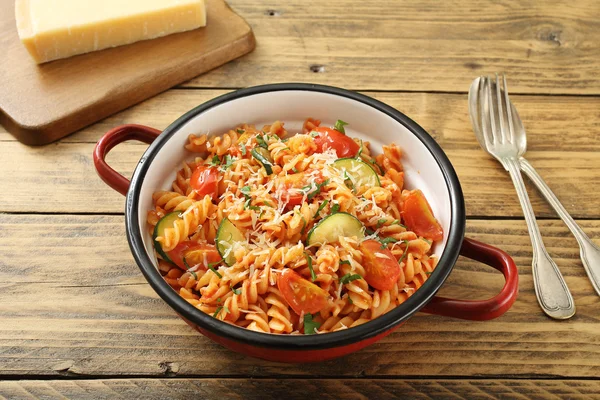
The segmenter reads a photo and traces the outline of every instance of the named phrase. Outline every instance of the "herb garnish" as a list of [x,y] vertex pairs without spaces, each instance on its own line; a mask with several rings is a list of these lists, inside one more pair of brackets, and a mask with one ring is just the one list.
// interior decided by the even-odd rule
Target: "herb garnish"
[[294,167],[291,169],[294,173],[298,173],[299,172],[296,167]]
[[320,327],[321,324],[318,322],[313,320],[313,318],[312,314],[308,313],[307,312],[304,316],[304,333],[307,334],[314,334],[316,333],[316,329]]
[[351,179],[346,170],[344,170],[344,179],[345,179],[344,183],[349,184],[351,189],[354,191],[355,190],[355,186]]
[[399,261],[398,262],[399,265],[404,259],[407,255],[408,253],[409,241],[407,240],[403,240],[403,242],[405,245],[406,246],[404,252],[401,257]]
[[334,214],[338,212],[340,208],[340,205],[336,203],[337,204],[334,204],[331,208],[330,214]]
[[353,303],[354,305],[354,303],[350,296],[348,295],[347,297],[348,303],[352,305]]
[[316,218],[319,214],[329,202],[330,201],[326,199],[325,201],[321,203],[321,204],[317,210],[313,218]]
[[241,129],[237,128],[239,129],[236,129],[236,132],[239,134],[244,134],[245,132],[245,130]]
[[241,149],[241,153],[244,157],[247,153],[247,151],[245,143],[242,143],[240,146]]
[[[316,183],[316,188],[312,183],[308,185],[303,187],[301,190],[303,190],[306,194],[307,192],[307,200],[310,201],[318,194],[320,193],[322,187],[328,184],[329,184],[330,180],[328,179],[320,183]],[[314,186],[315,190],[311,192],[311,190]]]
[[386,223],[388,221],[385,219],[379,219],[376,226],[376,229],[378,229]]
[[219,279],[222,279],[222,275],[213,267],[221,263],[221,261],[219,261],[214,263],[209,263],[207,266],[212,272],[216,274]]
[[241,288],[239,288],[237,289],[231,286],[230,287],[232,291],[235,295],[240,295],[242,292]]
[[211,160],[210,165],[212,166],[216,166],[221,164],[221,161],[218,155],[214,155]]
[[303,225],[301,231],[301,235],[304,235],[307,224],[307,222],[304,216],[301,217],[301,218],[303,222]]
[[313,282],[315,281],[317,277],[314,271],[312,263],[312,258],[309,253],[305,251],[304,253],[307,261],[308,267],[310,271],[311,275],[311,279]]
[[354,274],[348,273],[341,278],[340,277],[339,283],[342,285],[347,284],[355,280],[362,279],[362,276],[358,274]]
[[265,137],[264,137],[260,135],[256,135],[256,140],[259,146],[264,148],[268,150],[268,145],[265,139],[266,136],[268,139],[268,137],[266,134]]
[[349,265],[351,266],[351,262],[348,260],[340,260],[340,263],[339,261],[340,266],[344,264]]
[[398,240],[394,238],[390,237],[386,237],[384,238],[380,238],[379,240],[382,244],[381,248],[384,249],[390,243],[394,243],[398,242]]
[[334,126],[334,129],[339,132],[343,134],[345,134],[345,130],[344,126],[348,125],[348,123],[341,120],[337,120]]
[[362,140],[361,139],[361,144],[360,148],[355,157],[356,159],[360,159],[362,153],[364,148],[364,144]]
[[231,167],[231,166],[236,159],[229,155],[230,154],[226,155],[222,166],[221,167],[222,170],[225,170]]
[[191,268],[187,262],[186,257],[183,257],[183,263],[187,270],[194,278],[194,279],[198,280],[198,278],[195,272],[190,270],[192,269]]
[[315,131],[311,131],[310,134],[310,136],[314,138],[320,135],[319,134],[319,133]]
[[226,314],[230,313],[230,311],[227,306],[218,306],[214,314],[213,315],[214,318],[218,318],[217,317],[221,311],[221,310],[225,311]]

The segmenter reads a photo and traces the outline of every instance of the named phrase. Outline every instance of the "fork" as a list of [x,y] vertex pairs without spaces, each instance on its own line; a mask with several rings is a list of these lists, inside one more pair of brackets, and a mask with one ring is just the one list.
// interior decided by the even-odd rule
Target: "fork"
[[503,78],[503,91],[497,73],[495,84],[488,77],[481,77],[474,80],[469,91],[470,116],[478,140],[482,148],[498,160],[509,173],[517,192],[532,243],[533,251],[532,269],[535,293],[542,310],[550,317],[556,319],[567,319],[575,315],[575,305],[571,294],[556,264],[549,255],[543,243],[539,229],[520,171],[520,158],[525,153],[526,145],[526,137],[523,130],[515,131],[513,115],[518,115],[516,110],[509,100],[505,75]]

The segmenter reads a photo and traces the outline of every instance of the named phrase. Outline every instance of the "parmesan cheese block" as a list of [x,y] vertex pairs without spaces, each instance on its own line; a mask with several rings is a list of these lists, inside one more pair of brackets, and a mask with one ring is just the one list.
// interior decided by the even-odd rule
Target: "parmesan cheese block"
[[35,61],[41,63],[94,51],[199,28],[206,25],[206,14],[204,0],[16,0],[15,10],[18,33],[21,40]]

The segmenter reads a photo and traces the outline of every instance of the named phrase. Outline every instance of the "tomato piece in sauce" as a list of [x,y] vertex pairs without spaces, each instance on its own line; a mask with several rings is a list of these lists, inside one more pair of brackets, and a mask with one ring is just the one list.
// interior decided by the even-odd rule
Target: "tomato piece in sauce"
[[351,138],[333,129],[325,127],[318,127],[312,130],[318,134],[315,136],[314,141],[317,146],[317,151],[321,153],[325,151],[328,148],[333,148],[339,158],[355,157],[361,147]]
[[324,290],[318,286],[302,277],[297,273],[290,269],[285,269],[278,277],[277,282],[278,288],[285,300],[295,312],[299,315],[303,313],[309,313],[313,314],[319,312],[327,306],[328,302],[329,294]]
[[195,192],[202,197],[209,195],[216,201],[218,197],[218,187],[219,173],[217,168],[205,165],[198,165],[194,171],[190,179],[190,185]]
[[401,214],[404,222],[408,229],[414,232],[418,235],[434,241],[443,239],[443,229],[433,214],[432,210],[423,193],[419,190],[412,190],[403,202]]
[[185,241],[180,243],[172,250],[167,253],[170,260],[181,269],[186,270],[197,265],[200,265],[200,269],[206,270],[209,264],[213,264],[221,261],[221,257],[214,245],[208,244],[201,244],[191,241]]
[[366,240],[360,244],[359,249],[363,255],[363,266],[367,274],[363,277],[369,285],[376,289],[383,290],[391,290],[399,279],[403,275],[403,271],[391,251],[384,247],[382,249],[382,245],[379,241],[373,240]]

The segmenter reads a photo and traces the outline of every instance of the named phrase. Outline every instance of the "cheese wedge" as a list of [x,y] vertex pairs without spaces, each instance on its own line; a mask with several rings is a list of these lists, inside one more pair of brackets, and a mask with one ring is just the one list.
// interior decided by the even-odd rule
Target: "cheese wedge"
[[204,0],[16,0],[15,10],[18,33],[21,40],[35,61],[41,63],[80,54],[164,36],[174,33],[195,29],[206,25],[206,13]]

